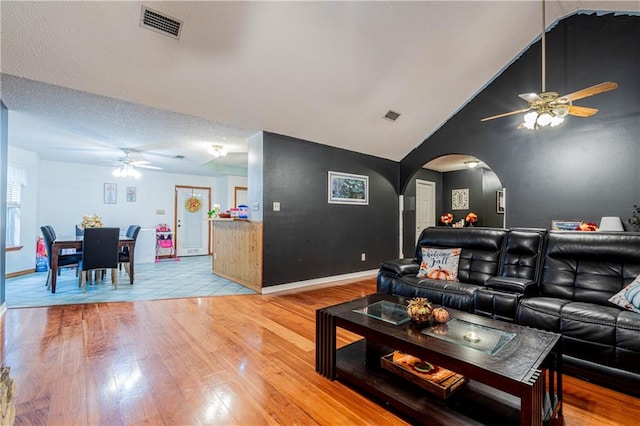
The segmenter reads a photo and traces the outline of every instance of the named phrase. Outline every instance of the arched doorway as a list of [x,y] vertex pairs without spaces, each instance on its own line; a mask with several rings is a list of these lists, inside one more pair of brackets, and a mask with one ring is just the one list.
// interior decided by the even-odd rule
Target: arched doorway
[[[421,231],[420,219],[426,217],[422,209],[431,209],[435,210],[435,223],[428,226],[441,225],[439,218],[445,213],[453,214],[455,222],[464,221],[468,213],[473,212],[479,217],[475,226],[494,227],[505,227],[504,187],[499,178],[489,166],[476,157],[459,154],[448,154],[429,161],[420,169],[416,171],[404,189],[404,206],[402,219],[403,235],[403,255],[412,256],[415,249],[416,234]],[[427,198],[432,205],[426,205],[420,190],[426,184],[434,186],[433,199]]]

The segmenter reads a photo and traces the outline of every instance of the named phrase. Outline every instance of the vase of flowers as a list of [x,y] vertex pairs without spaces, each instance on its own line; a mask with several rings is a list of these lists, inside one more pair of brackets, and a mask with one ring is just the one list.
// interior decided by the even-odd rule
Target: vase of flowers
[[105,226],[100,216],[96,213],[91,214],[85,214],[82,218],[82,222],[78,225],[79,229],[83,230],[87,228],[99,228]]
[[451,226],[452,222],[453,224],[454,217],[452,213],[444,213],[440,218],[440,222],[444,224],[446,226]]
[[213,219],[217,218],[221,208],[219,204],[215,204],[214,203],[213,208],[211,211],[207,212],[209,219]]
[[472,212],[470,212],[466,215],[465,220],[469,225],[471,227],[473,227],[476,222],[478,221],[478,215]]

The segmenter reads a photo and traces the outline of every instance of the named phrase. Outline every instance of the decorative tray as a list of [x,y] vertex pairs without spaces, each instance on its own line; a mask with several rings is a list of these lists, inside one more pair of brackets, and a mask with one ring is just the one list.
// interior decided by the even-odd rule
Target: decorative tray
[[[381,358],[381,367],[395,374],[400,376],[430,393],[442,399],[446,399],[466,384],[467,380],[464,376],[447,369],[422,361],[417,358],[399,351],[396,351]],[[417,366],[421,371],[416,370],[416,364],[420,362]]]

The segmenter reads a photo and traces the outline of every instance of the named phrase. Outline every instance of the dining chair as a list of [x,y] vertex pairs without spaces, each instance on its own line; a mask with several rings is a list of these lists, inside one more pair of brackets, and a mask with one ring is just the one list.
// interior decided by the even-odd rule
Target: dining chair
[[[52,245],[57,237],[54,228],[49,225],[45,225],[40,228],[43,235],[47,255],[48,269],[47,282],[46,280],[47,289],[49,289],[51,284],[52,258]],[[80,261],[83,253],[74,253],[76,254],[62,255],[58,255],[57,267],[58,275],[60,274],[61,268],[67,268],[78,267]],[[79,272],[76,268],[76,274]]]
[[[129,269],[130,258],[129,247],[123,247],[122,251],[119,252],[119,269],[124,265],[124,267],[128,275],[130,276],[130,267]],[[127,230],[125,235],[129,238],[133,239],[134,243],[134,250],[135,248],[135,244],[136,240],[141,228],[139,225],[130,225]]]
[[86,274],[95,271],[101,271],[107,269],[111,269],[111,279],[115,289],[117,289],[118,283],[118,273],[117,273],[119,254],[118,255],[119,237],[120,229],[116,227],[105,227],[101,228],[86,228],[84,231],[82,257],[80,263],[80,274],[79,283],[82,288],[82,292],[86,293]]

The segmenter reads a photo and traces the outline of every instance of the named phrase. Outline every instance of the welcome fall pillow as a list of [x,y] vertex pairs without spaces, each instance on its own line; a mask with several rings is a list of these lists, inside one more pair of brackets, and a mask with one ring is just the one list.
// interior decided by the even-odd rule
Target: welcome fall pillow
[[422,260],[417,277],[424,278],[452,281],[458,281],[458,273],[459,257],[461,252],[461,248],[444,248],[422,247]]
[[610,302],[623,308],[640,314],[640,275],[630,284],[609,299],[609,303]]

